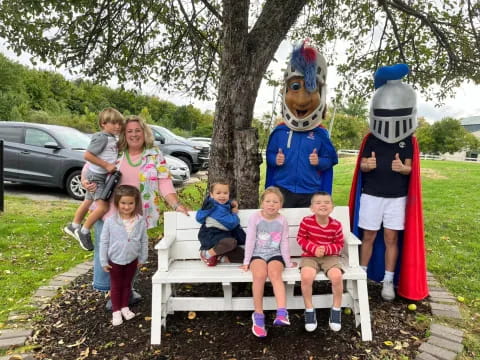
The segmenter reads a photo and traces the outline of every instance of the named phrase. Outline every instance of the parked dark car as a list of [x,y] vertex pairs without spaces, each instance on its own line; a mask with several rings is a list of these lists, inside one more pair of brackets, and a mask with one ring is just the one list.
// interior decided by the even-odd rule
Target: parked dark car
[[165,128],[157,125],[150,125],[154,135],[155,143],[165,155],[171,155],[181,160],[187,164],[191,173],[195,173],[199,170],[208,168],[209,155],[210,149],[207,145],[189,140],[183,137],[177,135]]
[[62,126],[31,123],[20,122],[0,121],[0,139],[4,139],[4,179],[8,181],[60,188],[66,189],[67,193],[73,198],[79,200],[84,198],[85,190],[81,185],[80,177],[82,168],[85,162],[84,157],[84,151],[88,147],[90,140],[88,136],[73,128]]

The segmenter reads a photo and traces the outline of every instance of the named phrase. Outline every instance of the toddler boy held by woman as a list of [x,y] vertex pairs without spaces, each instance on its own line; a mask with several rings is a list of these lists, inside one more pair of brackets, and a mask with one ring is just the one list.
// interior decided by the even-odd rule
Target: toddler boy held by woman
[[[124,123],[124,117],[120,112],[112,108],[106,108],[99,113],[98,123],[102,131],[93,134],[89,145],[85,153],[84,157],[89,164],[86,175],[86,178],[97,185],[94,193],[86,192],[84,200],[76,211],[72,222],[63,229],[65,233],[75,238],[84,250],[93,251],[93,244],[91,238],[90,230],[94,223],[105,215],[109,208],[108,200],[99,199],[104,189],[107,176],[116,170],[116,162],[118,155],[117,138],[121,131]],[[82,222],[93,202],[95,200],[96,207],[88,217],[82,227]]]

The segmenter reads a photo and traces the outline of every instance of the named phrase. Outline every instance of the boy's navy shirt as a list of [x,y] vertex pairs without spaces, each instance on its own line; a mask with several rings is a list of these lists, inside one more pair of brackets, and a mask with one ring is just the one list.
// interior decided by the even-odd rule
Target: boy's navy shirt
[[221,204],[209,196],[208,195],[203,204],[201,209],[197,211],[196,216],[196,221],[202,224],[205,224],[206,218],[211,217],[219,222],[228,229],[232,230],[239,225],[240,221],[238,215],[231,212],[231,200],[224,204]]

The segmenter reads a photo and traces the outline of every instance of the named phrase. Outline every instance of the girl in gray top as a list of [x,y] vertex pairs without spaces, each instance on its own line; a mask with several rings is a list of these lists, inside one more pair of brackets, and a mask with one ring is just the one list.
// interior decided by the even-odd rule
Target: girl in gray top
[[120,185],[114,191],[114,204],[116,208],[116,213],[105,221],[100,240],[100,262],[104,270],[110,273],[112,312],[112,323],[115,327],[123,322],[122,317],[126,320],[132,319],[135,315],[128,307],[131,289],[131,283],[137,268],[142,266],[147,260],[148,252],[148,241],[146,223],[142,216],[140,193],[136,187],[128,185]]

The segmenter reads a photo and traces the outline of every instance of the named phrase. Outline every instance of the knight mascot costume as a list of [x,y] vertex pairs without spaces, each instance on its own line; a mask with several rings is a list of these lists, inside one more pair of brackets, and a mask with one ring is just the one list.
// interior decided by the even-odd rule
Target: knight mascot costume
[[267,162],[266,186],[278,186],[285,197],[283,207],[309,207],[311,195],[317,191],[332,192],[333,167],[338,161],[336,151],[330,140],[328,131],[320,125],[326,114],[326,87],[327,65],[323,56],[315,49],[304,43],[294,49],[292,53],[284,75],[285,84],[283,89],[282,114],[284,122],[275,127],[269,137],[266,156]]
[[395,299],[395,292],[404,298],[412,300],[422,300],[428,296],[420,174],[419,150],[417,141],[413,134],[417,126],[417,111],[416,94],[412,87],[401,80],[410,71],[406,63],[378,68],[374,77],[375,92],[370,105],[370,133],[363,139],[356,165],[351,189],[349,202],[352,230],[362,241],[361,256],[360,263],[367,273],[369,279],[379,282],[383,281],[382,296],[387,301]]

